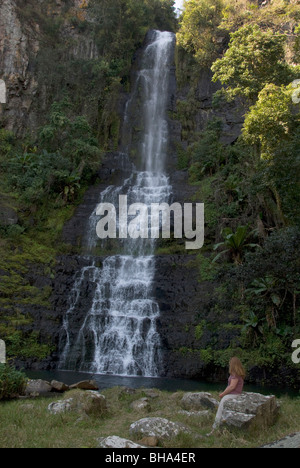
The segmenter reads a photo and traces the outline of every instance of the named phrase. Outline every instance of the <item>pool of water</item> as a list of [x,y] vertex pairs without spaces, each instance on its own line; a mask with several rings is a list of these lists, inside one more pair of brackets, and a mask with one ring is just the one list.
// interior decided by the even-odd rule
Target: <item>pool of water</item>
[[[95,380],[100,390],[123,386],[136,389],[143,388],[153,388],[164,391],[174,392],[178,391],[193,392],[202,392],[200,391],[210,392],[214,391],[219,392],[223,391],[226,386],[226,382],[214,383],[203,381],[184,379],[154,378],[132,377],[109,375],[103,375],[82,373],[67,371],[26,371],[27,377],[31,379],[40,379],[48,381],[56,380],[71,385],[83,380]],[[245,385],[244,391],[259,393],[266,395],[275,395],[279,397],[287,394],[292,397],[299,397],[299,391],[288,388],[280,388],[257,385]]]

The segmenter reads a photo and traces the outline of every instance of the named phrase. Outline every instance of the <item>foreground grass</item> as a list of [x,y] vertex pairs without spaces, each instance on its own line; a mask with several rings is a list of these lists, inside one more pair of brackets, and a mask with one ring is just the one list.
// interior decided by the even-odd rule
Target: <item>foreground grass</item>
[[47,409],[50,402],[63,398],[54,395],[52,399],[46,398],[31,400],[19,400],[8,402],[0,402],[0,448],[96,448],[98,444],[97,439],[113,435],[131,439],[129,428],[132,423],[144,417],[162,417],[185,424],[192,430],[193,435],[183,434],[165,443],[163,447],[176,448],[244,448],[258,447],[262,445],[282,438],[299,430],[300,411],[299,398],[293,399],[287,396],[280,398],[281,410],[279,419],[274,426],[266,430],[252,432],[230,431],[224,428],[210,438],[206,438],[205,434],[210,431],[214,418],[214,413],[208,418],[190,417],[180,414],[180,401],[184,392],[171,393],[158,391],[159,397],[150,401],[152,411],[135,411],[129,407],[131,402],[145,396],[142,389],[134,395],[124,395],[121,388],[115,388],[101,392],[106,396],[109,407],[109,412],[104,418],[88,417],[82,417],[78,414],[70,413],[55,416],[50,414]]

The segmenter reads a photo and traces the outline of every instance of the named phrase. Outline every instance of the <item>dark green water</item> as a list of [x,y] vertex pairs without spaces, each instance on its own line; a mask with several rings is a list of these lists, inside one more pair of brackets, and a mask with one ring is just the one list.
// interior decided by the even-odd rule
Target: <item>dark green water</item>
[[[184,379],[153,378],[133,377],[125,377],[110,375],[99,375],[75,372],[57,371],[27,371],[26,374],[30,379],[42,379],[48,381],[56,380],[71,385],[80,381],[94,379],[97,383],[100,390],[121,386],[137,389],[142,388],[155,388],[159,390],[173,392],[179,391],[194,392],[202,392],[200,391],[210,392],[214,391],[221,392],[226,388],[226,382],[214,383],[209,382]],[[279,397],[286,395],[293,397],[299,397],[299,391],[295,389],[273,387],[257,385],[248,385],[246,384],[243,391],[259,393],[266,395],[275,395]]]

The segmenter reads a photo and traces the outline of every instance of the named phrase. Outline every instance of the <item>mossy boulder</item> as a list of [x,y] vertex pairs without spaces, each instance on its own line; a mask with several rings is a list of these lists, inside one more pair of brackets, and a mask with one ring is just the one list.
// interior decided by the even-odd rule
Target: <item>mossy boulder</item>
[[48,411],[53,414],[59,414],[67,412],[76,412],[80,414],[84,414],[91,417],[103,417],[107,412],[107,405],[105,397],[99,393],[95,391],[88,391],[74,390],[67,393],[64,399],[56,402],[51,403],[48,407]]

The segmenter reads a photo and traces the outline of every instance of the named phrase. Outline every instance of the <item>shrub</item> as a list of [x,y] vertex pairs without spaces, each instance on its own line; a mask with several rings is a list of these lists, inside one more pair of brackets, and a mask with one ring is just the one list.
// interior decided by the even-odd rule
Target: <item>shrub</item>
[[17,394],[18,395],[23,393],[25,389],[26,383],[26,378],[23,373],[18,371],[6,364],[0,364],[0,400],[9,399],[15,398]]

